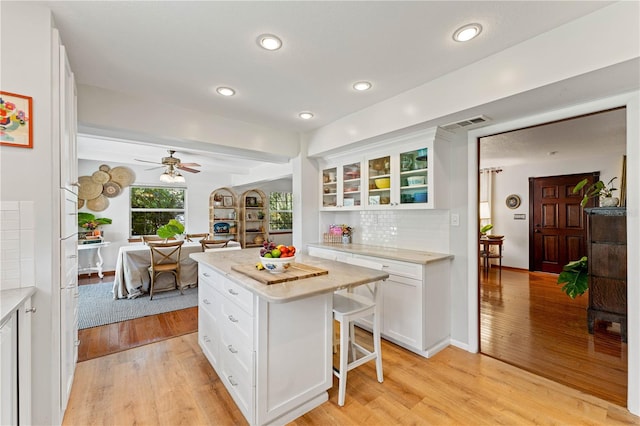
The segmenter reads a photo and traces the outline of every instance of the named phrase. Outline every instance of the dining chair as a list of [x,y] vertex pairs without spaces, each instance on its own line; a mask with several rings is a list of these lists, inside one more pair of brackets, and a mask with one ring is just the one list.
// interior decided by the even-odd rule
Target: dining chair
[[164,241],[164,239],[156,235],[142,235],[141,238],[143,243],[147,244],[150,242],[160,242]]
[[180,270],[181,248],[185,241],[173,241],[169,242],[147,242],[151,252],[151,266],[149,267],[150,281],[150,300],[153,299],[155,281],[158,276],[164,273],[170,273],[174,275],[176,280],[176,288],[178,288],[183,295],[183,289],[180,283]]
[[210,235],[207,233],[198,233],[194,234],[186,234],[185,236],[185,240],[188,242],[192,242],[200,238],[205,239]]
[[220,240],[206,239],[207,238],[200,240],[200,243],[202,247],[202,251],[204,252],[208,249],[217,248],[226,248],[231,241],[236,241],[231,239],[229,240]]
[[[352,292],[334,292],[333,297],[333,319],[338,322],[340,327],[339,348],[339,369],[334,369],[334,375],[339,379],[338,405],[344,406],[346,392],[347,372],[375,359],[377,378],[378,382],[383,383],[383,377],[381,345],[379,304],[380,299],[379,282],[358,286],[367,288],[365,292],[361,291],[357,294]],[[355,342],[355,320],[371,317],[372,325],[373,349],[372,351]],[[383,270],[383,265],[372,261],[356,258],[350,258],[344,262],[356,265],[379,270]],[[363,355],[358,359],[358,351]],[[352,361],[347,360],[350,353]]]

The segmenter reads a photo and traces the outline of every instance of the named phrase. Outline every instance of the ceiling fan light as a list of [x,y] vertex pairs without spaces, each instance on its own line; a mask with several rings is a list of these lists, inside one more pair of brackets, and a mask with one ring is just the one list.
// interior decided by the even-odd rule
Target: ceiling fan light
[[165,171],[160,177],[160,181],[166,183],[173,183],[174,181],[174,179],[172,175],[167,171]]
[[173,178],[173,181],[177,183],[185,183],[186,181],[184,177],[180,173],[176,171]]

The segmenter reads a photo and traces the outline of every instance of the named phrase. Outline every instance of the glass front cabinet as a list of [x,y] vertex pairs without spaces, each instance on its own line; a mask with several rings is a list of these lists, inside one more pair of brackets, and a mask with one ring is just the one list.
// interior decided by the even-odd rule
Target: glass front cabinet
[[359,209],[363,207],[362,196],[362,179],[361,175],[362,171],[362,163],[358,161],[337,166],[332,166],[322,169],[322,186],[321,190],[322,204],[322,209]]
[[429,132],[423,132],[399,138],[373,148],[365,154],[363,160],[322,169],[322,210],[328,210],[349,208],[354,209],[425,209],[448,208],[448,177],[450,142],[443,136],[449,132],[434,129]]

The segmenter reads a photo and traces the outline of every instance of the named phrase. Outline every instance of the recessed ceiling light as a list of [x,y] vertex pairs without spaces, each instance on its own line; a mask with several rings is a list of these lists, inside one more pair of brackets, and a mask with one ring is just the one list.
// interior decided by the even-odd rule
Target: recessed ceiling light
[[236,92],[232,89],[228,87],[219,87],[215,90],[221,95],[226,96],[233,96],[235,93]]
[[469,41],[479,35],[482,31],[482,25],[475,23],[471,23],[473,24],[468,24],[456,30],[453,35],[453,39],[456,41],[461,42]]
[[365,91],[371,88],[372,86],[372,84],[370,82],[366,81],[359,81],[353,84],[353,88],[358,91]]
[[263,48],[271,51],[279,49],[282,45],[282,41],[276,36],[271,34],[261,34],[257,39],[258,45]]
[[299,115],[300,118],[306,120],[313,118],[314,114],[310,112],[306,111],[304,112],[300,112]]

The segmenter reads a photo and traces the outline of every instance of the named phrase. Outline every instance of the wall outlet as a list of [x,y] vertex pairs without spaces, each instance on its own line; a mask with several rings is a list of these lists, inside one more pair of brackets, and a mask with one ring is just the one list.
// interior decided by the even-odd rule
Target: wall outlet
[[451,214],[451,218],[450,220],[451,226],[458,226],[460,225],[460,221],[459,214],[457,213],[453,213]]

